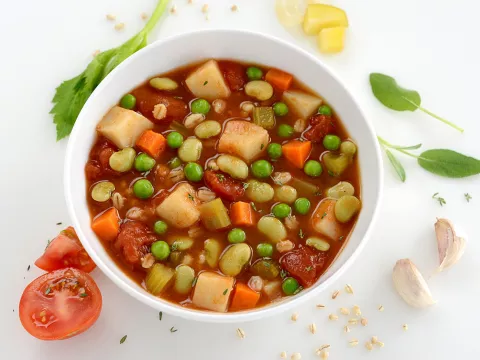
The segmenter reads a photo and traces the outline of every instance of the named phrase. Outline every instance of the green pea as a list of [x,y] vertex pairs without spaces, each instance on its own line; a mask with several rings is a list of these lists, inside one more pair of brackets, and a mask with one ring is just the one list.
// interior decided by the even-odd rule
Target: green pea
[[260,68],[256,67],[248,67],[246,71],[247,76],[249,80],[261,80],[263,76],[263,72]]
[[228,234],[228,240],[229,242],[234,244],[237,243],[241,243],[245,241],[246,239],[246,235],[244,231],[242,229],[238,228],[233,228]]
[[164,241],[155,241],[151,246],[151,252],[155,258],[159,260],[163,260],[167,259],[170,254],[170,248],[168,244]]
[[332,114],[332,109],[327,105],[321,105],[318,110],[318,113],[322,115],[331,116]]
[[277,204],[272,208],[272,212],[275,217],[281,219],[285,218],[289,216],[291,212],[291,210],[290,206],[284,203],[279,203],[281,204]]
[[267,243],[261,243],[256,246],[257,254],[261,257],[271,257],[273,253],[273,247],[271,244]]
[[270,176],[273,171],[273,167],[269,161],[265,160],[257,160],[251,165],[251,169],[254,176],[258,178],[266,178]]
[[199,164],[191,162],[190,162],[185,166],[184,171],[184,173],[186,178],[191,181],[196,182],[200,181],[203,177],[203,169]]
[[141,199],[146,199],[150,198],[153,194],[154,190],[154,188],[152,184],[149,180],[145,179],[141,179],[137,181],[136,181],[133,186],[133,191],[136,197],[140,198]]
[[286,124],[282,124],[278,126],[277,132],[278,136],[282,137],[287,138],[291,137],[294,133],[294,128],[291,126]]
[[295,201],[294,206],[295,210],[300,214],[304,215],[308,213],[309,210],[311,205],[309,200],[306,198],[299,198]]
[[182,165],[182,162],[179,157],[175,157],[170,160],[169,159],[168,165],[170,169],[174,169]]
[[206,115],[210,110],[210,105],[207,100],[203,99],[195,99],[191,104],[191,109],[192,113],[198,113]]
[[313,177],[317,177],[321,175],[322,171],[323,170],[321,165],[320,162],[319,162],[315,160],[308,160],[305,165],[304,167],[304,171],[306,175]]
[[155,159],[144,153],[140,153],[136,158],[134,164],[134,166],[137,171],[144,172],[151,170],[155,165],[156,163]]
[[282,284],[282,289],[285,295],[293,295],[297,293],[300,287],[300,286],[297,280],[291,277],[286,277],[288,278],[285,278]]
[[339,137],[335,135],[334,135],[329,134],[324,137],[323,142],[324,147],[328,150],[338,150],[340,146],[341,141]]
[[273,105],[273,109],[276,116],[283,116],[287,115],[289,110],[287,105],[285,103],[281,102],[278,102]]
[[272,143],[268,145],[267,149],[267,153],[269,156],[269,157],[273,159],[277,159],[281,157],[282,155],[282,147],[280,144],[276,143]]
[[131,94],[127,94],[123,96],[120,102],[121,107],[125,108],[126,109],[131,109],[135,108],[136,102],[136,97]]
[[159,220],[154,223],[154,229],[155,233],[159,234],[160,235],[165,234],[168,229],[168,224],[161,220]]
[[167,136],[167,143],[170,148],[175,149],[179,148],[183,143],[184,138],[183,137],[179,132],[173,131],[174,132],[170,132]]

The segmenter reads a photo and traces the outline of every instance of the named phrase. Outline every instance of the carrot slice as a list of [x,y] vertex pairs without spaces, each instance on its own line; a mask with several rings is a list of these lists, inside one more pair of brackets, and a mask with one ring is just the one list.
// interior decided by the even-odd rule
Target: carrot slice
[[305,161],[308,159],[312,146],[310,141],[291,140],[282,146],[282,152],[286,159],[290,162],[296,167],[301,169],[304,165]]
[[241,310],[254,308],[260,298],[260,293],[255,292],[246,285],[242,283],[237,283],[234,290],[232,300],[230,307],[230,310]]
[[92,230],[96,233],[99,238],[110,241],[114,240],[117,236],[120,227],[118,214],[116,209],[113,207],[95,217],[91,225]]
[[143,132],[139,139],[137,140],[136,145],[140,150],[146,153],[154,158],[158,158],[162,154],[166,147],[166,140],[164,136],[151,130],[147,130]]
[[277,69],[270,69],[267,73],[264,79],[272,85],[284,91],[288,89],[293,79],[293,76],[287,73]]
[[247,203],[240,201],[232,204],[230,211],[230,216],[233,226],[254,226],[254,218],[251,205]]

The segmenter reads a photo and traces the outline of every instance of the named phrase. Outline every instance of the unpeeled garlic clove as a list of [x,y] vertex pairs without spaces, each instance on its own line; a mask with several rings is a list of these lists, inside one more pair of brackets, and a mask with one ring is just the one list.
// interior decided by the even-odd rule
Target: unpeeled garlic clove
[[431,293],[426,282],[414,263],[407,259],[402,259],[397,261],[396,265],[394,267],[392,276],[395,288],[399,294],[404,300],[407,303],[412,307],[423,308],[434,304],[435,302],[432,297]]
[[450,267],[460,260],[465,250],[466,243],[464,238],[456,236],[456,234],[452,223],[446,219],[437,219],[435,225],[435,229],[438,247],[440,265],[437,270],[438,273]]

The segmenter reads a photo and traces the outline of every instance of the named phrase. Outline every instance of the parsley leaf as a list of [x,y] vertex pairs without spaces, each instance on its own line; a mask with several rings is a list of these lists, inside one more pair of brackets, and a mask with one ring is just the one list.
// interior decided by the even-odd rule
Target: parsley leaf
[[171,327],[170,330],[171,334],[172,333],[179,331],[173,327]]
[[446,202],[444,198],[442,197],[438,197],[439,193],[438,192],[434,194],[433,194],[432,198],[437,200],[442,207],[443,205],[447,203]]
[[228,291],[228,289],[226,289],[223,291],[223,295],[226,295]]
[[126,341],[127,337],[127,335],[124,335],[120,340],[120,344],[122,344]]
[[94,90],[107,75],[118,65],[131,55],[146,46],[148,33],[152,30],[165,10],[169,0],[159,0],[155,9],[151,17],[145,26],[141,31],[119,47],[104,51],[96,56],[82,73],[75,77],[61,83],[56,89],[55,95],[52,100],[53,106],[50,112],[53,116],[53,121],[56,125],[57,137],[57,141],[69,135],[82,108]]
[[468,201],[466,202],[471,202],[469,201],[473,198],[472,197],[469,193],[465,193],[464,195],[466,200]]

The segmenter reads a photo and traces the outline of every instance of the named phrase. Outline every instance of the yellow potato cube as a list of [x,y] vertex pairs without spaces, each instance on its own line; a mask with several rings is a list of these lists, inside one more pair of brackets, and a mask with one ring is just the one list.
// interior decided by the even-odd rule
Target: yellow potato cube
[[317,35],[322,29],[336,27],[348,27],[348,21],[346,13],[341,9],[330,5],[320,4],[310,4],[307,8],[304,19],[303,28],[304,32],[308,35]]
[[334,28],[329,28],[321,30],[318,36],[317,41],[319,49],[322,53],[337,53],[342,51],[344,47],[345,32],[346,28],[344,27],[332,27]]

